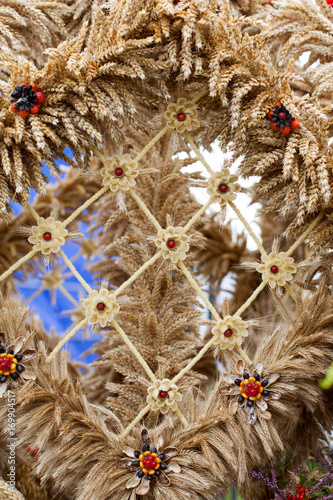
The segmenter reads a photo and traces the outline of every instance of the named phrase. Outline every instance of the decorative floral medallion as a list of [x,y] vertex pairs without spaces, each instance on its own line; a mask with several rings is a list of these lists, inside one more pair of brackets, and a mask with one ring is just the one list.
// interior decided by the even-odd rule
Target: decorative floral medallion
[[221,205],[225,205],[228,201],[232,201],[236,199],[237,194],[240,190],[240,186],[237,182],[238,176],[231,174],[227,168],[221,172],[217,172],[208,180],[208,184],[207,191],[210,196],[212,201],[220,203]]
[[241,319],[241,317],[237,315],[232,315],[234,316],[227,315],[212,328],[213,339],[213,343],[219,345],[223,349],[227,349],[232,350],[235,346],[239,346],[242,344],[243,338],[248,336],[247,323]]
[[158,237],[155,241],[155,245],[162,250],[162,255],[164,259],[170,259],[174,264],[179,260],[185,260],[186,256],[186,252],[189,250],[188,237],[184,232],[184,229],[181,227],[176,227],[170,226],[166,229],[160,229],[158,232]]
[[12,92],[10,102],[14,104],[12,104],[12,110],[16,113],[20,113],[24,117],[28,116],[30,113],[35,114],[39,112],[39,108],[38,104],[44,103],[45,99],[43,92],[39,91],[35,84],[30,85],[25,84],[17,85],[15,87],[15,92]]
[[174,411],[177,410],[178,402],[182,400],[182,395],[178,392],[178,388],[174,383],[173,385],[169,379],[165,379],[161,380],[155,380],[153,386],[149,387],[148,390],[147,403],[151,405],[151,410],[155,411],[159,411],[165,415],[170,409]]
[[128,154],[124,154],[126,155],[120,156],[115,155],[104,162],[105,166],[102,170],[101,173],[103,177],[103,183],[105,186],[109,186],[111,191],[116,192],[120,190],[129,190],[129,188],[134,186],[136,182],[135,179],[138,175],[137,167],[137,163],[131,159],[131,158]]
[[271,414],[268,410],[267,400],[277,400],[281,397],[280,393],[273,392],[267,388],[279,379],[279,374],[272,374],[268,376],[263,376],[263,367],[261,363],[258,364],[251,375],[245,368],[245,364],[243,360],[239,360],[236,365],[236,371],[237,375],[224,374],[224,381],[219,391],[223,396],[236,396],[236,398],[231,398],[229,408],[232,414],[236,413],[239,407],[243,407],[248,413],[248,421],[252,426],[256,421],[258,416],[267,419],[271,419]]
[[6,346],[4,333],[0,333],[0,397],[2,397],[5,392],[10,381],[17,387],[24,384],[26,380],[35,380],[36,376],[31,372],[27,371],[25,366],[21,361],[25,362],[32,359],[36,355],[36,351],[32,349],[21,350],[25,342],[25,338],[21,336],[17,338],[14,344],[7,347]]
[[294,263],[294,259],[292,257],[288,257],[286,252],[282,252],[278,253],[274,251],[267,255],[261,255],[262,263],[256,266],[256,270],[262,274],[262,280],[268,283],[270,287],[274,289],[277,286],[284,286],[285,284],[293,279],[293,275],[297,270],[293,263]]
[[271,120],[271,126],[272,130],[276,131],[280,130],[283,135],[288,135],[291,129],[295,129],[299,128],[299,122],[294,118],[292,116],[285,106],[279,102],[275,104],[274,109],[269,112],[267,116],[268,119]]
[[33,245],[33,249],[37,251],[41,251],[43,255],[48,255],[59,252],[61,246],[65,244],[65,240],[68,234],[67,228],[66,230],[60,221],[56,221],[53,217],[49,217],[45,220],[43,217],[39,217],[38,225],[31,228],[32,235],[27,240]]
[[169,460],[176,456],[178,452],[177,448],[171,447],[163,448],[164,443],[162,437],[158,438],[156,445],[151,447],[151,442],[146,429],[144,429],[141,434],[143,445],[140,451],[126,446],[123,451],[128,458],[124,458],[119,461],[117,466],[135,472],[134,476],[129,479],[126,484],[126,489],[135,489],[136,495],[145,495],[149,492],[150,486],[154,480],[158,481],[160,485],[168,486],[172,483],[167,475],[171,472],[176,473],[181,473],[181,468],[177,463]]
[[168,105],[167,109],[164,116],[167,122],[168,128],[175,129],[179,132],[190,131],[198,127],[199,127],[200,123],[198,119],[198,112],[194,103],[190,101],[188,101],[184,98],[180,98],[176,103],[172,103]]
[[84,299],[82,303],[85,311],[85,314],[89,324],[100,324],[100,326],[105,327],[107,323],[112,321],[115,314],[119,312],[120,307],[115,298],[107,289],[102,288],[98,291],[94,290],[90,292],[88,298]]

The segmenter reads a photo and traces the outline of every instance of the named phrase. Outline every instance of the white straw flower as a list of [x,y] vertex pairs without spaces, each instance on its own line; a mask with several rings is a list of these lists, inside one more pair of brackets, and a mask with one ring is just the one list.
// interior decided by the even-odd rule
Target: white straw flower
[[194,103],[188,100],[187,102],[185,98],[181,98],[175,103],[169,104],[166,111],[164,116],[170,129],[175,129],[181,133],[185,131],[185,130],[190,131],[200,126],[200,122],[197,118],[198,112]]
[[164,259],[170,259],[174,264],[179,260],[185,260],[186,256],[186,252],[189,250],[188,237],[184,232],[184,229],[181,227],[176,227],[170,226],[166,229],[160,229],[158,232],[158,237],[155,241],[155,245],[162,250],[162,255]]
[[293,274],[296,273],[296,268],[293,264],[295,260],[291,257],[288,257],[286,252],[272,252],[267,255],[261,255],[262,263],[257,266],[256,269],[258,272],[262,273],[262,280],[268,283],[270,287],[274,289],[277,286],[284,286],[285,284],[293,279]]
[[240,185],[236,181],[238,180],[238,176],[231,174],[228,169],[225,169],[221,172],[217,172],[213,175],[212,175],[208,181],[207,191],[211,198],[213,202],[217,202],[224,206],[228,201],[235,200],[240,189]]
[[213,339],[213,343],[219,345],[223,349],[227,349],[232,350],[235,346],[239,346],[242,344],[243,338],[248,336],[247,323],[241,319],[241,317],[237,315],[232,315],[234,316],[227,315],[212,328]]
[[32,235],[27,240],[33,245],[33,249],[37,251],[41,251],[44,255],[48,255],[59,252],[61,246],[65,244],[65,240],[68,234],[67,228],[66,230],[60,221],[56,221],[53,217],[49,217],[46,219],[40,216],[37,225],[31,228]]
[[105,166],[102,170],[101,173],[103,177],[103,183],[105,186],[109,186],[111,191],[115,192],[119,190],[127,190],[135,185],[136,181],[134,180],[138,175],[137,167],[137,163],[131,159],[131,158],[128,154],[124,154],[126,155],[120,156],[114,155],[113,157],[109,158],[104,162]]
[[115,298],[108,290],[102,288],[98,291],[94,290],[90,292],[88,297],[83,302],[83,306],[85,310],[85,314],[89,324],[100,324],[100,326],[105,327],[107,323],[112,321],[116,313],[119,312],[120,307]]
[[182,395],[178,392],[178,388],[174,383],[173,385],[169,379],[165,379],[161,380],[155,380],[153,386],[149,387],[148,390],[147,403],[151,405],[151,410],[156,411],[161,411],[161,413],[166,414],[170,409],[174,411],[177,409],[178,405],[177,403],[182,400]]

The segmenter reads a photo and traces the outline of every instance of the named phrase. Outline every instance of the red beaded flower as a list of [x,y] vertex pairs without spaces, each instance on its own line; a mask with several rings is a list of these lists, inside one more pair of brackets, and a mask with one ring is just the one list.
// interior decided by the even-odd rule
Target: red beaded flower
[[14,386],[21,385],[26,380],[33,380],[37,377],[33,373],[26,371],[25,365],[21,363],[22,359],[25,362],[31,359],[35,356],[36,351],[32,349],[21,350],[26,339],[22,336],[17,338],[15,344],[6,347],[5,338],[3,333],[0,333],[0,396],[1,398],[6,391],[9,380],[10,382],[11,380]]
[[268,119],[271,120],[271,128],[275,131],[280,130],[283,135],[288,135],[291,129],[295,129],[299,128],[299,122],[294,118],[292,116],[285,106],[279,102],[275,104],[274,109],[269,112],[267,116]]
[[155,446],[151,447],[151,442],[146,429],[143,429],[141,436],[143,445],[140,451],[126,446],[123,451],[129,458],[123,458],[117,464],[118,468],[124,468],[134,472],[136,474],[128,480],[126,484],[127,489],[137,488],[135,491],[137,495],[146,495],[149,491],[151,483],[154,478],[162,485],[166,486],[170,486],[170,480],[167,476],[168,472],[180,473],[182,468],[175,462],[165,463],[178,454],[177,448],[172,447],[168,447],[161,451],[164,443],[163,438],[159,437]]
[[239,407],[243,407],[248,414],[248,421],[252,426],[256,421],[258,416],[265,419],[271,419],[271,414],[268,410],[267,400],[278,400],[282,394],[273,392],[267,388],[279,379],[279,374],[272,374],[268,376],[263,376],[263,367],[261,363],[258,364],[251,375],[245,368],[245,364],[243,360],[239,360],[236,365],[236,375],[224,374],[224,381],[219,391],[221,395],[238,396],[230,400],[229,408],[232,414],[236,413]]
[[45,99],[43,92],[39,92],[37,87],[34,83],[28,85],[25,83],[20,85],[15,86],[15,92],[12,92],[10,102],[14,104],[12,104],[12,110],[17,113],[19,112],[21,115],[25,117],[29,115],[29,113],[35,114],[39,112],[39,108],[38,104],[43,103]]

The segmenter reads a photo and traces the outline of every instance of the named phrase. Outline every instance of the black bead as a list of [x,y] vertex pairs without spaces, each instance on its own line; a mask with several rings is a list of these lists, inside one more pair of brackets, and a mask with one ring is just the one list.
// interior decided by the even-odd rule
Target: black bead
[[167,469],[167,465],[163,463],[160,464],[160,469],[163,470]]
[[135,451],[134,454],[135,457],[138,458],[139,458],[139,457],[141,453],[139,451]]
[[165,454],[161,453],[162,454],[158,454],[158,458],[163,461],[165,458]]
[[16,361],[21,361],[23,357],[22,355],[16,354],[14,357],[18,360]]
[[152,453],[157,453],[157,450],[154,446],[151,450]]
[[22,373],[25,369],[23,365],[19,364],[17,364],[16,369],[18,373]]
[[11,372],[10,377],[14,380],[15,380],[19,378],[19,374],[16,372],[12,373]]
[[269,381],[270,380],[266,379],[262,381],[261,384],[264,388],[265,387],[268,385]]
[[253,375],[256,380],[259,381],[260,379],[260,375],[256,373]]
[[141,478],[145,475],[144,474],[141,469],[138,473],[138,477]]
[[149,451],[150,447],[148,443],[145,443],[142,448],[143,453],[144,452]]
[[243,375],[243,379],[249,379],[249,374],[245,373]]
[[153,475],[151,475],[147,474],[147,478],[148,480],[152,480],[153,479]]
[[266,397],[269,396],[270,392],[267,390],[263,390],[262,395],[262,396]]
[[241,403],[245,402],[244,401],[244,398],[241,394],[238,398],[238,402]]
[[0,383],[2,383],[6,382],[7,378],[7,376],[2,375],[0,379]]
[[254,405],[254,401],[250,400],[247,401],[247,406],[249,407],[253,407]]
[[11,349],[6,352],[9,354],[14,354],[14,350],[12,349]]
[[5,350],[4,346],[0,346],[0,353],[4,353],[5,351]]
[[235,379],[234,382],[237,386],[240,386],[241,382],[241,380],[239,379]]
[[131,465],[134,467],[139,467],[140,465],[140,461],[136,460],[138,461],[133,461]]
[[159,470],[158,469],[155,473],[156,476],[160,476],[161,475],[161,471]]

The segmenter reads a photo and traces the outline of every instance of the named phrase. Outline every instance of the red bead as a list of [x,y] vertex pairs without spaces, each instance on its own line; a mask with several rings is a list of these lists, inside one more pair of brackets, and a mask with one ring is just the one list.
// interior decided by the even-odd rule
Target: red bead
[[273,110],[270,110],[267,115],[267,119],[271,120],[272,118],[272,116]]
[[175,248],[176,244],[175,240],[171,239],[170,238],[167,242],[167,246],[171,249]]
[[250,396],[250,390],[247,389],[244,391],[247,396]]
[[253,384],[250,382],[249,382],[246,387],[248,387],[246,388],[251,390],[253,388]]
[[21,116],[26,117],[29,115],[29,112],[22,110],[21,109],[20,114]]
[[284,112],[280,112],[278,116],[279,116],[280,119],[284,119],[286,115],[285,114]]
[[[298,121],[294,118],[293,118],[290,123],[290,127],[293,129],[295,129],[299,128],[300,125]],[[332,2],[333,5],[333,0],[331,0]]]
[[250,393],[252,397],[253,396],[256,396],[257,394],[257,390],[255,389],[251,389]]
[[36,94],[38,90],[38,89],[36,84],[32,84],[32,89]]
[[43,235],[43,239],[46,241],[50,241],[52,237],[51,233],[49,232],[45,232]]
[[228,329],[224,332],[224,336],[226,337],[230,337],[234,334],[233,333],[232,329]]
[[333,4],[333,0],[326,0],[326,2],[328,5],[332,5]]
[[36,103],[31,109],[30,107],[30,112],[34,114],[38,113],[39,111],[39,107]]
[[274,274],[278,273],[279,269],[278,266],[274,265],[272,267],[271,265],[270,271]]
[[11,358],[3,357],[5,358],[0,358],[0,370],[5,371],[10,370],[12,362],[12,360]]
[[45,97],[43,93],[44,92],[36,92],[37,99],[37,103],[43,103],[45,101]]
[[15,104],[14,102],[11,106],[12,110],[16,113],[20,112],[19,111],[19,109],[15,109],[16,102]]
[[119,167],[115,169],[114,173],[117,177],[121,177],[124,173],[123,169]]
[[271,122],[270,125],[272,129],[272,130],[277,131],[279,130],[279,127],[273,122]]
[[221,183],[223,184],[220,184],[218,188],[220,192],[225,193],[227,192],[229,188],[227,184]]
[[105,304],[102,302],[101,302],[97,304],[97,308],[99,311],[103,311],[105,308]]
[[275,105],[275,107],[281,107],[282,106],[281,102],[277,102]]
[[161,390],[159,393],[159,397],[163,399],[164,399],[167,397],[168,393],[165,391]]
[[22,87],[23,86],[27,87],[27,84],[26,83],[22,83],[18,86]]
[[287,135],[288,135],[290,131],[290,127],[286,126],[286,127],[283,128],[285,129],[280,129],[282,134]]
[[185,115],[184,113],[180,113],[177,115],[177,119],[180,121],[184,121],[185,119]]

